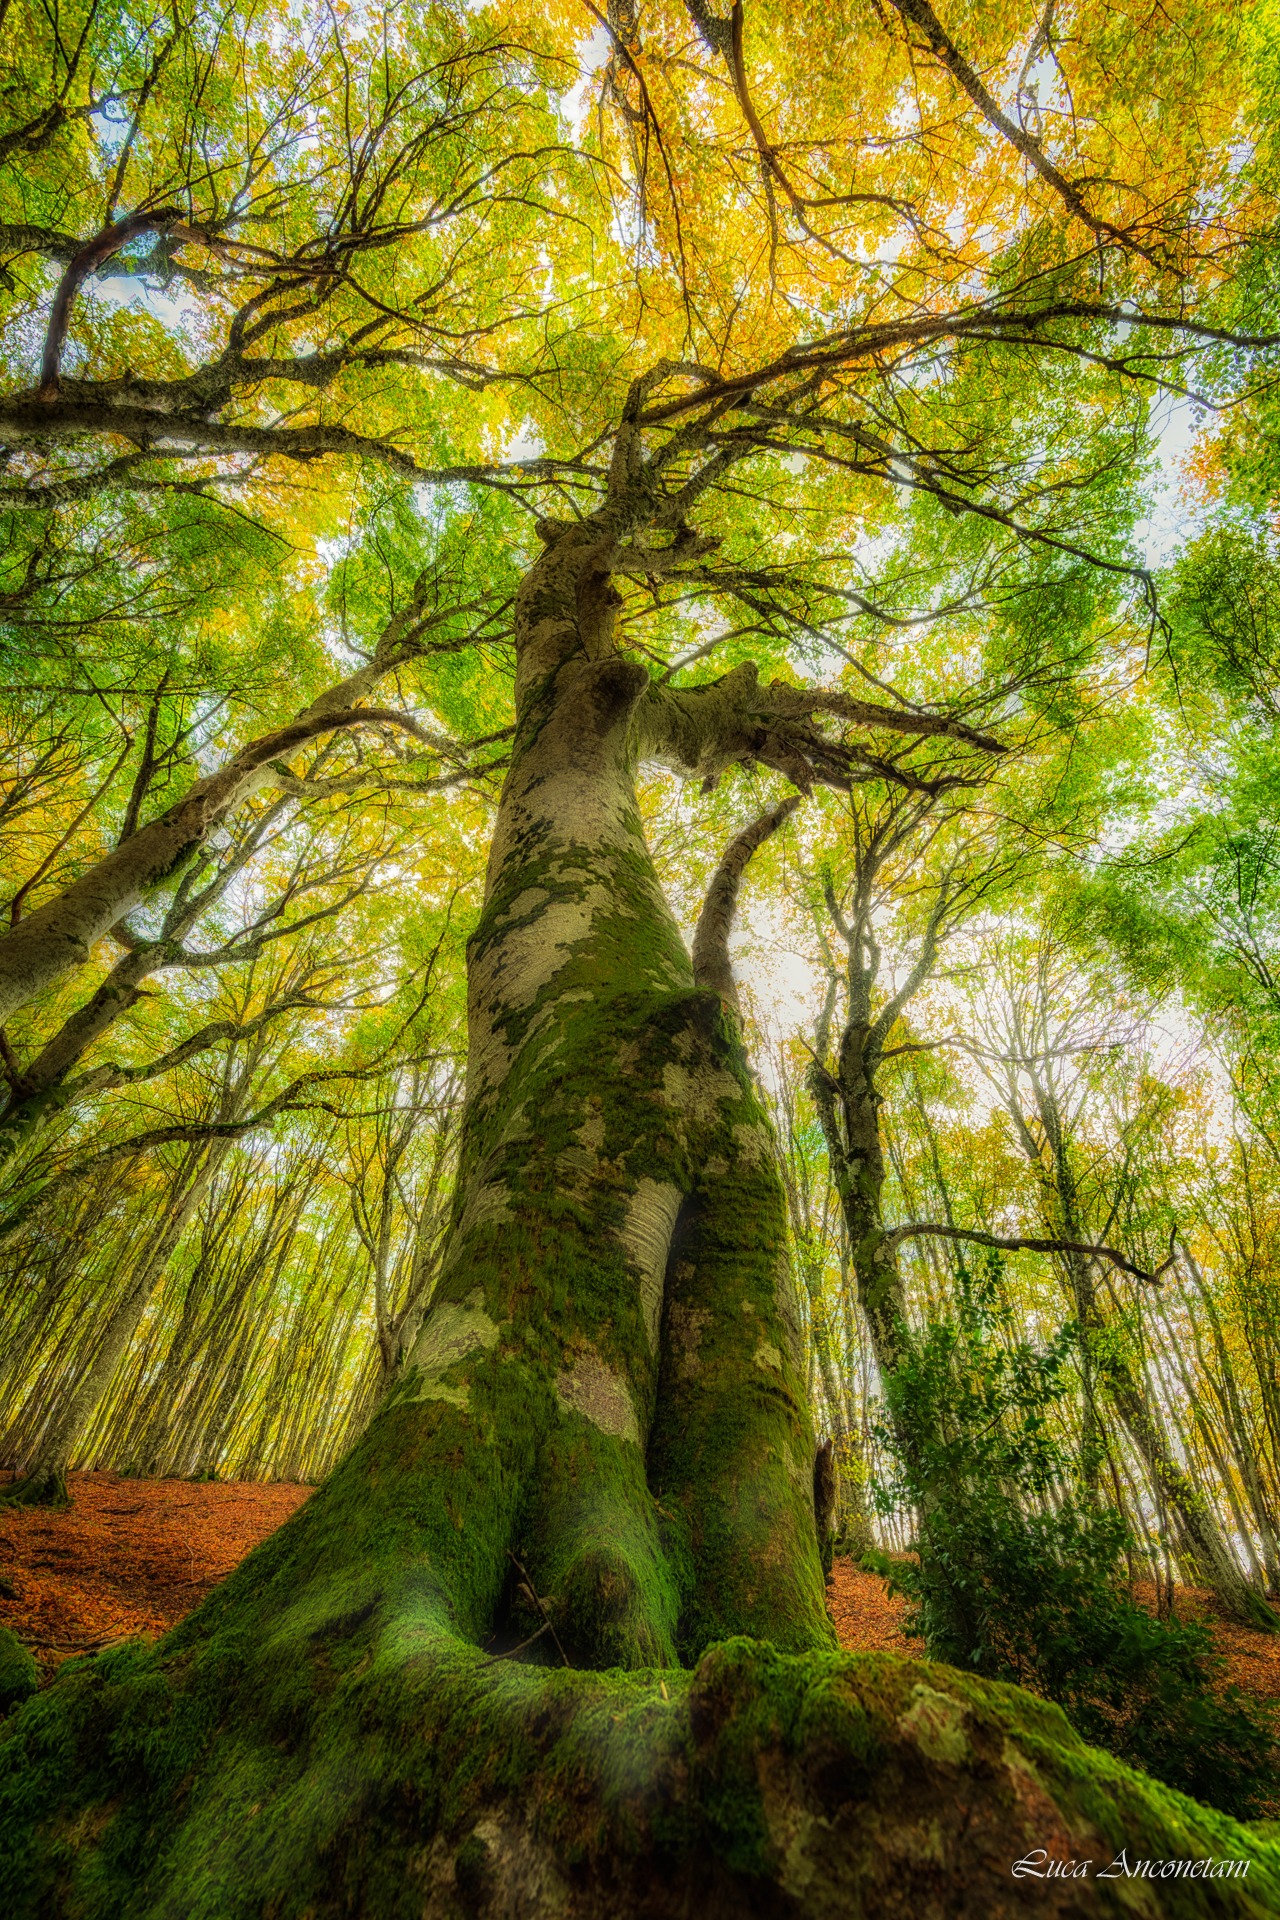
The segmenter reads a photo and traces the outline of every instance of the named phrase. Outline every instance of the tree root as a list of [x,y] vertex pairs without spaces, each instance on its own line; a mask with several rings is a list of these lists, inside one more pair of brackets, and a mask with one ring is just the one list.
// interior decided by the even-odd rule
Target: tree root
[[0,1869],[0,1906],[16,1919],[291,1920],[507,1919],[672,1920],[678,1915],[951,1920],[1039,1914],[1250,1920],[1280,1909],[1280,1847],[1084,1745],[1055,1707],[1011,1687],[985,1684],[952,1669],[885,1655],[780,1655],[768,1644],[739,1638],[712,1649],[693,1672],[585,1673],[492,1659],[399,1613],[318,1643],[312,1628],[268,1674],[250,1640],[204,1649],[131,1646],[67,1667],[52,1689],[9,1721],[0,1748],[0,1808],[10,1865]]
[[37,1468],[20,1479],[0,1489],[0,1507],[7,1505],[41,1506],[66,1510],[73,1504],[64,1471]]

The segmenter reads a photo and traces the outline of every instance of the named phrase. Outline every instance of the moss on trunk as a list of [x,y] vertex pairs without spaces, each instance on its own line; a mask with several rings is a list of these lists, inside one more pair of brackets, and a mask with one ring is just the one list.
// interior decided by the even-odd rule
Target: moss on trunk
[[0,1489],[0,1507],[7,1504],[64,1508],[70,1506],[71,1500],[64,1469],[39,1466]]
[[[741,1044],[715,993],[700,992],[644,845],[633,772],[646,670],[611,653],[610,551],[656,511],[642,471],[595,518],[557,534],[517,599],[517,731],[468,968],[469,1061],[454,1214],[436,1291],[401,1377],[355,1448],[321,1489],[168,1639],[69,1663],[49,1693],[19,1709],[0,1737],[3,1910],[35,1920],[322,1920],[322,1916],[781,1914],[999,1914],[1024,1904],[1009,1864],[1029,1849],[1103,1862],[1121,1845],[1151,1857],[1248,1857],[1248,1885],[1177,1881],[1146,1912],[1258,1915],[1280,1906],[1275,1852],[1080,1745],[1057,1712],[1019,1694],[911,1663],[837,1656],[822,1597],[799,1313],[787,1264],[783,1192]],[[649,700],[647,734],[689,723],[681,762],[707,768],[768,746],[739,710],[756,677],[739,669],[716,689]],[[1054,1879],[1035,1884],[1050,1912],[1120,1911],[1125,1887]],[[732,708],[728,742],[713,738],[719,707]]]
[[[73,1666],[3,1729],[4,1910],[19,1920],[74,1914],[81,1920],[323,1920],[324,1916],[574,1915],[576,1920],[686,1914],[996,1916],[1024,1911],[1259,1919],[1280,1909],[1280,1848],[1083,1746],[1058,1710],[1013,1688],[975,1682],[952,1670],[888,1656],[786,1655],[761,1642],[737,1638],[710,1651],[691,1674],[550,1672],[496,1659],[425,1629],[404,1586],[372,1596],[366,1610],[320,1626],[313,1611],[264,1645],[225,1612],[222,1633],[180,1631],[158,1649],[136,1644]],[[1012,1878],[1017,1860],[1081,1869],[1074,1877]],[[1163,1878],[1141,1863],[1186,1862]]]

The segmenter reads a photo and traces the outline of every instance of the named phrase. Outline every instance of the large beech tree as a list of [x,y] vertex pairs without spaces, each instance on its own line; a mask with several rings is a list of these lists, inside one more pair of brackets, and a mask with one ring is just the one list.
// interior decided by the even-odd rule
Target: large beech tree
[[[783,767],[794,781],[845,780],[870,741],[944,736],[981,756],[996,744],[951,717],[760,682],[750,668],[684,691],[659,685],[615,644],[615,571],[700,564],[705,546],[686,519],[728,466],[722,450],[677,466],[699,429],[642,431],[657,377],[634,383],[601,505],[578,522],[541,524],[544,548],[518,590],[516,738],[494,830],[483,911],[468,948],[468,1076],[454,1218],[431,1306],[400,1382],[327,1485],[163,1645],[100,1659],[14,1723],[8,1788],[41,1824],[48,1807],[116,1802],[87,1848],[35,1837],[19,1856],[23,1906],[49,1912],[101,1898],[137,1912],[262,1913],[285,1904],[369,1912],[428,1911],[675,1911],[698,1889],[830,1912],[870,1873],[878,1912],[937,1883],[937,1841],[922,1849],[918,1828],[965,1782],[944,1827],[942,1871],[959,1887],[999,1885],[1010,1819],[1025,1851],[1047,1817],[1060,1846],[1103,1845],[1117,1818],[1160,1822],[1155,1791],[1077,1747],[1061,1721],[939,1670],[846,1670],[832,1654],[814,1528],[801,1321],[787,1259],[784,1190],[723,980],[727,912],[706,916],[697,976],[646,853],[634,782],[642,756],[709,780],[742,758]],[[1179,1843],[1209,1851],[1251,1846],[1208,1816]],[[822,730],[823,713],[859,727],[856,746]],[[547,1658],[532,1671],[508,1661],[533,1643]],[[761,1792],[758,1765],[784,1772]]]
[[[567,140],[554,106],[576,32],[509,13],[205,18],[81,20],[78,42],[37,9],[19,16],[7,153],[34,161],[5,231],[22,318],[0,411],[21,618],[30,632],[69,527],[136,528],[140,502],[208,496],[322,542],[373,470],[400,485],[483,489],[522,568],[512,614],[514,732],[468,964],[468,1063],[454,1208],[431,1304],[399,1378],[357,1445],[303,1509],[170,1637],[77,1667],[5,1729],[3,1787],[14,1911],[176,1915],[550,1913],[1001,1911],[1018,1853],[1103,1860],[1137,1831],[1149,1853],[1250,1861],[1236,1912],[1280,1885],[1274,1851],[1085,1749],[1044,1704],[912,1663],[842,1661],[822,1602],[799,1309],[787,1260],[784,1192],[740,1035],[725,948],[734,883],[763,822],[725,863],[690,957],[644,844],[636,777],[653,764],[705,786],[761,767],[798,793],[874,775],[917,794],[968,781],[1070,698],[1074,667],[1153,599],[1129,540],[1148,391],[1204,376],[1230,399],[1273,343],[1266,297],[1223,291],[1228,268],[1257,264],[1269,216],[1266,183],[1226,166],[1235,120],[1175,101],[1153,215],[1113,94],[1167,64],[1132,54],[1090,94],[1093,132],[1056,160],[1002,109],[974,61],[1011,70],[1065,44],[1061,24],[977,17],[972,56],[915,0],[879,20],[884,86],[901,89],[925,59],[918,126],[898,143],[896,106],[806,143],[801,186],[764,121],[742,13],[663,16],[650,54],[630,10],[609,9],[598,144]],[[109,850],[26,910],[0,945],[14,1009],[86,966],[134,901],[179,886],[206,819],[320,733],[373,720],[361,699],[392,662],[375,648],[369,665]],[[199,304],[200,326],[126,364],[90,280],[119,258]],[[906,497],[885,597],[851,552]],[[817,172],[867,148],[894,178],[832,194]],[[821,31],[806,20],[824,114],[845,113]],[[869,271],[844,228],[862,215],[899,263]],[[96,155],[94,204],[69,186],[111,113],[124,130]],[[766,50],[775,92],[797,51],[779,9]],[[1227,33],[1210,42],[1216,87],[1252,70]],[[900,636],[894,684],[854,623]],[[677,140],[655,87],[683,76]],[[522,461],[500,450],[522,424],[544,444]],[[1052,1881],[1045,1910],[1079,1911],[1071,1881]],[[1194,1881],[1180,1911],[1210,1911]]]

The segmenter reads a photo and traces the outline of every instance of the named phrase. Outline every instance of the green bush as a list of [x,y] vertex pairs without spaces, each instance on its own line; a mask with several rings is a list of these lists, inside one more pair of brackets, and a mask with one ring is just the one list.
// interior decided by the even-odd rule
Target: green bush
[[996,1679],[1015,1681],[1059,1703],[1084,1737],[1194,1797],[1246,1820],[1277,1788],[1270,1717],[1220,1680],[1224,1665],[1204,1624],[1159,1623],[1133,1602],[1120,1581],[1120,1561],[1130,1541],[1122,1515],[1088,1500],[1054,1430],[1053,1409],[1068,1394],[1078,1330],[1068,1325],[1042,1350],[1016,1339],[999,1298],[999,1266],[994,1261],[978,1281],[962,1273],[956,1318],[910,1339],[912,1358],[886,1384],[887,1419],[878,1435],[894,1464],[893,1477],[875,1489],[881,1511],[904,1506],[917,1515],[916,1559],[879,1568],[913,1604],[905,1629],[924,1638],[931,1656]]

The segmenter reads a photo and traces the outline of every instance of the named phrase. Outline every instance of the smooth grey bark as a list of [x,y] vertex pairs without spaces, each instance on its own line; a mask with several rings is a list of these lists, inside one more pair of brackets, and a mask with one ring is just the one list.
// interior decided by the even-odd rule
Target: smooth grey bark
[[160,1226],[104,1327],[93,1359],[23,1465],[22,1477],[5,1491],[4,1498],[36,1502],[66,1499],[66,1473],[82,1438],[168,1266],[169,1260],[212,1177],[216,1148],[206,1154],[190,1153],[179,1173]]

